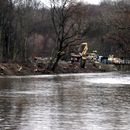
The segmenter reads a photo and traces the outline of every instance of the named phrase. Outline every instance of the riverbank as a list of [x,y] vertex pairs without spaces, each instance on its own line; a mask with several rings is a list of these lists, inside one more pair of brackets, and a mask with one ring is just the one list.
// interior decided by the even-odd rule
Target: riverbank
[[55,71],[55,72],[50,71],[46,69],[45,65],[41,65],[37,66],[32,64],[23,63],[25,64],[17,63],[0,63],[0,75],[28,75],[32,75],[47,74],[51,74],[68,73],[88,73],[101,72],[114,71],[117,69],[112,66],[97,64],[90,63],[86,63],[86,67],[84,68],[80,68],[80,67],[79,63],[73,63],[73,64],[69,62],[60,62],[56,70]]

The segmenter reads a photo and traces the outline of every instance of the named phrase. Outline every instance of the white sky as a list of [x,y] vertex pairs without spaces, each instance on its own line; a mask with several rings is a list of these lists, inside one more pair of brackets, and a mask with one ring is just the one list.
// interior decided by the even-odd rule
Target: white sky
[[[86,2],[92,4],[98,4],[102,1],[100,0],[79,0],[77,1],[82,1],[86,3]],[[49,5],[49,0],[41,0],[41,3],[42,1],[45,5],[49,6],[50,4]]]

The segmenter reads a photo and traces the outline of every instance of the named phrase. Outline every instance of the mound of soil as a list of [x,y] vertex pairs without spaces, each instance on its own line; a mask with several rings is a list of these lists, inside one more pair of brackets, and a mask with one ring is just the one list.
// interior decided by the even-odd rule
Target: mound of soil
[[85,68],[80,68],[80,67],[79,63],[72,63],[74,64],[67,62],[61,62],[57,67],[55,71],[56,72],[54,72],[47,70],[45,66],[34,66],[33,64],[29,64],[25,63],[27,64],[10,63],[0,63],[0,75],[32,75],[45,74],[64,73],[84,73],[97,72],[101,72],[103,71],[96,66],[91,63],[87,63]]

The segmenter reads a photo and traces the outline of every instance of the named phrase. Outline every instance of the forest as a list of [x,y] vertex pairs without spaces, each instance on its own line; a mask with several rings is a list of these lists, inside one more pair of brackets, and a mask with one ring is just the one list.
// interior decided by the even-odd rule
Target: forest
[[0,62],[27,62],[31,58],[36,56],[41,57],[49,57],[53,56],[54,48],[56,48],[60,59],[63,54],[69,55],[72,51],[73,52],[77,53],[77,47],[82,41],[87,41],[89,46],[89,52],[97,50],[100,55],[108,56],[110,53],[118,57],[130,59],[130,4],[129,0],[115,1],[107,0],[101,1],[100,5],[96,5],[86,4],[82,2],[70,2],[67,0],[60,6],[55,2],[58,0],[51,0],[52,2],[50,7],[45,6],[44,4],[36,0],[0,0]]

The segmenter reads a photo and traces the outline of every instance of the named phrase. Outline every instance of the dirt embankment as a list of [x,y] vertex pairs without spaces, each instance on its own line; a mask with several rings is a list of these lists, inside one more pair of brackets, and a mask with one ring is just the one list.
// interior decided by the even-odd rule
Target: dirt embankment
[[55,71],[55,72],[50,71],[46,69],[45,65],[40,66],[36,66],[32,64],[26,64],[10,63],[0,63],[0,75],[34,75],[45,74],[64,73],[85,73],[102,72],[111,71],[110,67],[109,66],[105,67],[98,64],[97,66],[97,64],[87,63],[85,68],[80,68],[80,67],[79,63],[72,63],[74,64],[67,62],[60,62],[56,70]]

